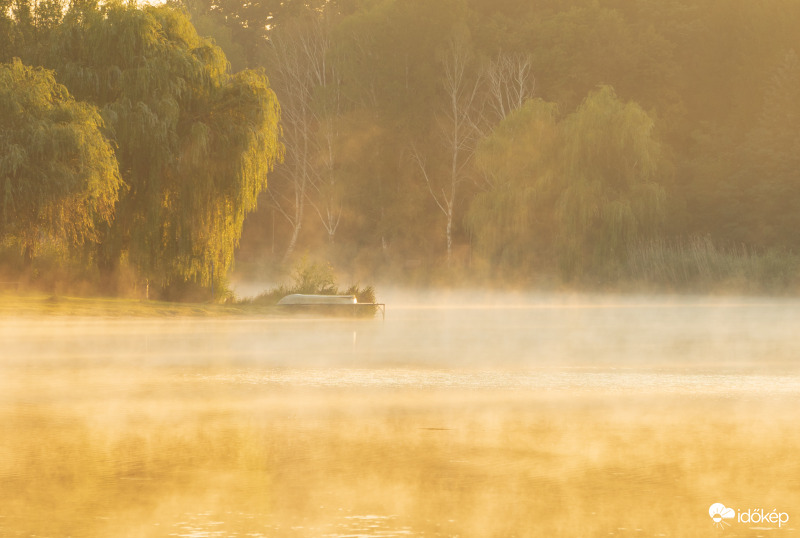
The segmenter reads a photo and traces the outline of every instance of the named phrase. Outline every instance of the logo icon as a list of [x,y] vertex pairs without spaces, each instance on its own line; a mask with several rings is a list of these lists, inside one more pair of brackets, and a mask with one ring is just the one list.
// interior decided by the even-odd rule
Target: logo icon
[[730,526],[731,524],[724,520],[729,519],[733,519],[735,516],[735,512],[733,508],[727,508],[721,503],[713,503],[709,509],[709,514],[714,522],[714,525],[720,528],[724,528],[725,525]]

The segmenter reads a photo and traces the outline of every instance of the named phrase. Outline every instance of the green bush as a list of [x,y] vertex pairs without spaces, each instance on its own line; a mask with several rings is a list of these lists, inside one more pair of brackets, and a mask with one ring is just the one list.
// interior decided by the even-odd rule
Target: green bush
[[308,257],[304,256],[293,268],[292,272],[293,284],[291,293],[310,294],[334,295],[338,294],[337,285],[332,265],[327,262],[309,262]]
[[285,295],[296,294],[333,295],[354,295],[359,303],[376,303],[376,294],[373,286],[367,286],[362,288],[357,285],[353,285],[343,291],[338,287],[333,266],[328,262],[310,262],[305,255],[292,269],[291,274],[293,282],[291,286],[281,285],[266,291],[251,299],[244,299],[239,303],[262,305],[276,305]]

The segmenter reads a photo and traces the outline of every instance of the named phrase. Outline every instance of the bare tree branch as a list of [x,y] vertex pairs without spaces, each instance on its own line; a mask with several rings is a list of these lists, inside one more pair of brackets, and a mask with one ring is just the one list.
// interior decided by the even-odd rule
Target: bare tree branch
[[292,254],[304,219],[304,205],[310,202],[331,242],[341,219],[341,205],[337,199],[334,141],[339,136],[334,122],[340,111],[341,82],[338,71],[329,59],[331,22],[322,12],[317,18],[284,25],[273,33],[270,40],[274,61],[273,84],[281,102],[286,152],[281,177],[286,180],[278,183],[277,190],[291,192],[286,196],[276,196],[271,188],[271,197],[276,208],[290,223],[293,231],[284,256],[285,260]]
[[533,96],[535,88],[535,79],[532,73],[532,61],[529,55],[520,55],[498,54],[488,65],[485,73],[490,104],[495,116],[495,121],[501,121],[515,110],[521,108],[525,101]]
[[432,178],[424,159],[417,148],[412,148],[413,157],[421,171],[432,198],[445,216],[445,226],[448,263],[451,259],[452,247],[452,235],[456,201],[459,187],[466,179],[468,169],[479,141],[483,135],[481,124],[483,123],[484,109],[483,75],[475,66],[467,41],[460,37],[452,37],[441,59],[442,69],[442,85],[446,98],[445,104],[436,119],[440,140],[448,153],[449,171],[438,178]]
[[422,173],[429,191],[433,199],[442,212],[446,215],[448,214],[448,209],[444,206],[448,205],[447,203],[446,195],[443,191],[443,201],[440,201],[439,197],[435,193],[433,189],[432,183],[427,171],[426,162],[419,152],[415,145],[412,148],[412,158],[419,167]]

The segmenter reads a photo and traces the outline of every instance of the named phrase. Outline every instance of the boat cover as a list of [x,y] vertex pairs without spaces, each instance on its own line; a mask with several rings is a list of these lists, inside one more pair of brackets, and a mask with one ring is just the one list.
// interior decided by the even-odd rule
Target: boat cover
[[356,304],[358,299],[353,295],[321,295],[299,294],[291,294],[282,298],[277,305],[337,305]]

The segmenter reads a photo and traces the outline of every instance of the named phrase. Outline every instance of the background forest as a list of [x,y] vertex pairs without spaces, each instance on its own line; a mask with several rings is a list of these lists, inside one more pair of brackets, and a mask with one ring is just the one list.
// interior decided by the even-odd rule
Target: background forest
[[795,291],[800,283],[800,56],[800,4],[792,0],[435,0],[254,1],[192,0],[156,7],[53,0],[0,0],[0,180],[0,271],[47,283],[54,275],[104,284],[111,289],[154,284],[167,295],[209,285],[214,272],[224,278],[236,258],[237,275],[255,280],[272,279],[303,254],[326,261],[359,280],[421,284],[452,282],[530,286],[635,287],[698,291],[726,287],[759,292]]

